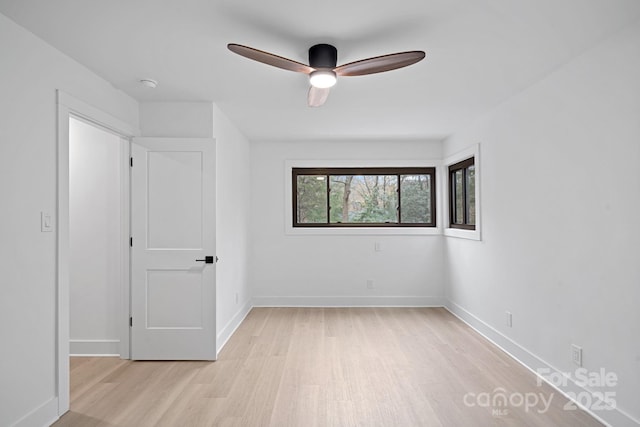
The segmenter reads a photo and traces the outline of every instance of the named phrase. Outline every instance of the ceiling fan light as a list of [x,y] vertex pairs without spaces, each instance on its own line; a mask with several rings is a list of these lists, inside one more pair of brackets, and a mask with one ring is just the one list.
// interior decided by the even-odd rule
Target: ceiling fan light
[[329,88],[335,85],[337,80],[335,72],[331,70],[317,70],[310,73],[310,84],[317,88]]

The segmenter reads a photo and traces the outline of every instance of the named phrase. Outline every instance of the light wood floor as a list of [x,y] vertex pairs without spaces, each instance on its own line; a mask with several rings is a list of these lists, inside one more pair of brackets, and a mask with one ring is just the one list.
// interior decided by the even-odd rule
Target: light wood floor
[[[131,426],[272,426],[276,427],[349,426],[544,426],[602,426],[585,412],[562,410],[566,400],[548,386],[538,387],[532,374],[445,310],[437,308],[255,308],[251,312],[225,347],[216,362],[134,362],[111,358],[71,358],[71,409],[54,426]],[[550,409],[543,414],[543,403],[526,411],[515,397],[516,405],[489,407],[466,405],[478,403],[481,392],[490,396],[534,393],[551,399]]]

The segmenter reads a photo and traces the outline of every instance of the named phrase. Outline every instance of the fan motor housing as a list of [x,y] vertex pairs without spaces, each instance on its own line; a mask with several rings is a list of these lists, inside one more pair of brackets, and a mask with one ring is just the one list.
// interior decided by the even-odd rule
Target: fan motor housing
[[334,46],[327,44],[319,44],[312,46],[309,50],[309,65],[313,68],[319,69],[324,68],[332,69],[336,67],[337,63],[337,50]]

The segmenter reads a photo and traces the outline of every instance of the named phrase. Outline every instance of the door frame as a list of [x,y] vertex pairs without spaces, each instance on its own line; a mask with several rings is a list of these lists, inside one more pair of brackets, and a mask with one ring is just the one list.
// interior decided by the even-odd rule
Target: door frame
[[56,245],[56,291],[57,295],[56,318],[56,385],[58,401],[58,416],[62,415],[69,410],[70,401],[69,378],[69,241],[69,121],[72,116],[115,134],[129,142],[121,144],[120,155],[123,167],[121,169],[121,265],[121,302],[118,316],[121,358],[130,359],[130,331],[128,322],[130,309],[130,259],[129,248],[130,206],[130,169],[124,166],[129,163],[131,138],[140,134],[139,129],[113,116],[62,91],[57,90],[57,195],[56,218],[57,222]]

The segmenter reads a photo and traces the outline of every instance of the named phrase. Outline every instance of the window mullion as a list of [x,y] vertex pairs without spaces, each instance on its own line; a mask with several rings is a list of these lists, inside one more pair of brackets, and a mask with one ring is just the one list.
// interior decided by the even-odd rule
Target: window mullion
[[402,221],[401,210],[402,203],[401,202],[401,177],[399,173],[397,176],[396,174],[397,180],[397,207],[396,211],[397,217],[397,222],[399,225]]

